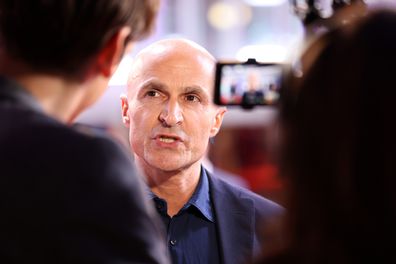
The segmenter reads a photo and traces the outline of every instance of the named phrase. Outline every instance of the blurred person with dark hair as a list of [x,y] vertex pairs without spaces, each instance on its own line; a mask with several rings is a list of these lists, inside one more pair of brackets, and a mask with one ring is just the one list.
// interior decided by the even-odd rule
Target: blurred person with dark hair
[[219,132],[226,109],[213,103],[213,90],[215,59],[202,47],[191,41],[183,39],[169,39],[156,42],[140,52],[134,61],[128,82],[128,95],[121,97],[123,122],[129,129],[129,139],[136,163],[146,177],[148,188],[148,198],[156,205],[158,213],[167,229],[168,245],[173,263],[216,263],[237,264],[252,260],[267,241],[262,240],[260,229],[264,222],[279,214],[283,211],[280,206],[246,189],[239,187],[211,174],[202,164],[208,149],[209,140]]
[[142,184],[126,152],[114,142],[104,136],[72,129],[69,125],[78,114],[96,101],[105,90],[124,53],[132,43],[150,34],[158,8],[158,0],[58,0],[54,1],[34,0],[1,0],[0,5],[0,154],[1,174],[0,195],[2,216],[0,222],[1,245],[0,252],[1,262],[10,263],[167,263],[167,252],[161,241],[162,233],[152,210],[143,197]]
[[396,263],[396,237],[396,193],[394,189],[396,185],[396,127],[393,121],[396,96],[396,66],[396,11],[390,10],[370,10],[366,16],[357,16],[346,25],[334,29],[322,36],[308,48],[301,58],[301,69],[292,70],[284,83],[281,109],[282,139],[281,147],[283,154],[282,173],[286,182],[287,208],[283,232],[279,238],[281,243],[270,253],[264,259],[263,263]]

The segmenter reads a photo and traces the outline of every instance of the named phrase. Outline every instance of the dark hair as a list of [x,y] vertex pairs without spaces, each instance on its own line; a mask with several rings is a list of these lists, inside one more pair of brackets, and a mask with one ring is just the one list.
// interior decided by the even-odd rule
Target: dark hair
[[73,76],[83,71],[91,59],[115,34],[122,26],[130,26],[132,31],[130,35],[130,40],[137,40],[147,35],[152,27],[154,22],[158,7],[158,0],[56,0],[52,1],[44,0],[0,0],[0,28],[1,44],[8,55],[30,66],[38,71],[51,72]]
[[396,237],[396,127],[394,121],[396,94],[396,13],[392,11],[376,10],[344,27],[336,29],[324,35],[303,55],[301,61],[303,76],[292,71],[285,83],[285,97],[281,107],[281,114],[283,137],[282,151],[283,155],[282,173],[285,178],[287,189],[287,248],[286,252],[295,259],[294,263],[361,263],[365,262],[382,263],[395,263]]

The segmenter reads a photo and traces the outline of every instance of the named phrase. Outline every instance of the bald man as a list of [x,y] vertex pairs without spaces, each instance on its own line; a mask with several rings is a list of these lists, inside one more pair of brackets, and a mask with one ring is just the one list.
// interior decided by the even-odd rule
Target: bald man
[[174,263],[242,263],[251,261],[260,250],[263,242],[259,231],[267,220],[283,211],[280,206],[249,191],[232,185],[210,174],[202,165],[210,138],[215,136],[219,131],[226,109],[213,104],[213,84],[215,59],[203,48],[191,41],[179,39],[170,39],[156,42],[140,52],[134,61],[128,83],[128,96],[121,96],[123,122],[129,129],[129,140],[137,166],[146,177],[150,195],[167,230],[168,246]]

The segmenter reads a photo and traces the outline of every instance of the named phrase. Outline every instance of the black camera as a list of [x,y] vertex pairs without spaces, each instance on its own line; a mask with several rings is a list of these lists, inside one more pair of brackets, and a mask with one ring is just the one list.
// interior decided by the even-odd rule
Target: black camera
[[246,108],[251,108],[258,105],[276,105],[280,98],[280,89],[281,81],[284,65],[276,63],[259,63],[254,59],[250,59],[246,62],[217,62],[216,65],[215,88],[215,93],[214,100],[216,104],[229,106],[232,105],[237,105]]

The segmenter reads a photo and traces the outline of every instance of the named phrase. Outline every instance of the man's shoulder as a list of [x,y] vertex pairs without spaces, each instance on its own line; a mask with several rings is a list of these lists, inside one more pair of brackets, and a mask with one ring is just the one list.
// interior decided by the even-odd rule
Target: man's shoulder
[[271,215],[278,214],[282,213],[284,209],[278,204],[262,196],[255,193],[248,189],[231,184],[224,180],[209,174],[208,175],[210,184],[212,188],[211,189],[212,192],[216,192],[213,197],[220,195],[226,196],[227,200],[236,206],[243,206],[243,203],[246,202],[253,203],[254,209],[260,213],[265,214]]

